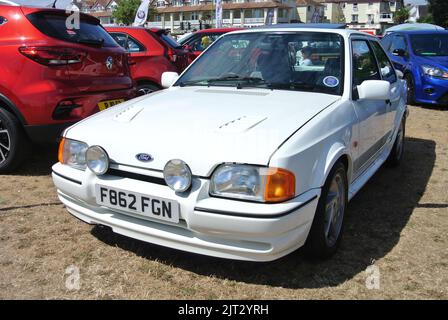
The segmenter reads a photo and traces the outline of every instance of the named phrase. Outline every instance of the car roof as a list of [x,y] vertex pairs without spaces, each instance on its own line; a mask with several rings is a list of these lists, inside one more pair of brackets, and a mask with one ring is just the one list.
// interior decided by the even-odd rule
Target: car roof
[[[335,33],[340,35],[344,37],[350,37],[351,35],[355,35],[378,40],[378,38],[374,36],[367,33],[354,30],[337,28],[321,28],[314,26],[309,28],[295,27],[277,27],[273,28],[269,26],[263,27],[234,31],[230,33],[226,33],[225,35],[242,33],[273,32],[289,32],[293,31],[302,32],[316,32]],[[313,24],[316,25],[321,25],[319,24]]]
[[347,25],[345,24],[329,23],[293,23],[289,24],[281,24],[267,25],[258,27],[256,28],[271,29],[288,28],[293,29],[298,28],[305,29],[303,28],[331,29],[346,29]]
[[408,35],[417,34],[448,34],[448,30],[404,30],[400,31],[393,31],[388,34],[410,34]]
[[213,28],[209,29],[206,29],[198,30],[195,32],[193,33],[225,33],[233,31],[241,30],[245,30],[242,28]]

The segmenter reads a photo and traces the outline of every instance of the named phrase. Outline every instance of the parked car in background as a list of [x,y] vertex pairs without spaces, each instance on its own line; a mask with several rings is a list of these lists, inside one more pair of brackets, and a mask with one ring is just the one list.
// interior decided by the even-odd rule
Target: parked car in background
[[149,29],[141,27],[106,27],[106,29],[116,41],[119,44],[127,51],[130,57],[130,65],[131,75],[137,86],[138,95],[146,94],[161,89],[161,76],[163,72],[169,71],[181,73],[188,65],[188,52],[169,35],[164,29],[152,28]]
[[[169,72],[163,74],[163,84],[169,89],[138,98],[94,116],[66,130],[60,146],[59,162],[53,166],[53,178],[59,198],[71,214],[88,223],[109,226],[113,231],[126,236],[176,249],[225,258],[258,261],[267,261],[277,259],[305,245],[308,252],[316,257],[327,258],[336,252],[341,240],[347,204],[384,163],[396,167],[402,160],[407,110],[405,85],[376,38],[363,33],[342,29],[285,27],[268,27],[225,34],[200,56],[179,78],[177,74]],[[314,43],[320,48],[334,48],[315,52],[317,64],[309,63],[296,66],[297,49]]]
[[211,44],[220,36],[224,34],[232,31],[241,30],[241,28],[221,28],[217,29],[206,29],[198,31],[192,33],[188,36],[178,41],[184,48],[190,51],[190,62],[194,60]]
[[135,96],[135,89],[130,75],[126,53],[101,26],[99,20],[88,15],[80,14],[80,29],[66,29],[67,13],[63,10],[5,5],[0,5],[0,14],[0,172],[10,171],[21,163],[27,151],[27,142],[56,142],[64,128],[92,114]]
[[403,31],[393,32],[385,36],[382,41],[382,45],[388,53],[396,68],[404,73],[408,89],[408,104],[418,103],[448,106],[448,31],[444,30],[424,30],[422,31]]

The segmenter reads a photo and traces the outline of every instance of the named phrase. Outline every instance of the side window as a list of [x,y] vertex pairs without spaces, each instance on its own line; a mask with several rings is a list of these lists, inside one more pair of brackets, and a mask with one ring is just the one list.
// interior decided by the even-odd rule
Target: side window
[[381,45],[383,46],[384,50],[389,51],[389,50],[391,43],[392,36],[390,35],[389,35],[385,37],[381,40]]
[[353,64],[353,82],[354,86],[360,85],[363,81],[368,80],[381,80],[376,61],[374,56],[366,40],[352,40],[352,48],[353,54],[352,58]]
[[111,33],[111,35],[117,43],[127,51],[132,53],[137,52],[145,51],[145,48],[137,41],[133,38],[124,33]]
[[135,52],[140,52],[145,51],[145,48],[133,38],[129,36],[128,39],[128,44],[127,42],[128,47],[127,50],[132,53]]
[[214,35],[204,34],[206,35],[203,35],[191,42],[190,45],[193,51],[204,51],[217,37]]
[[126,49],[127,49],[127,36],[126,34],[118,33],[111,33],[112,38],[122,47]]
[[397,77],[394,69],[391,63],[386,54],[379,43],[375,41],[371,41],[371,44],[379,65],[381,75],[383,80],[390,81],[388,82],[393,83],[397,81]]
[[392,52],[395,50],[400,49],[407,51],[407,47],[406,42],[404,37],[399,35],[395,35],[393,38],[390,49],[389,51]]

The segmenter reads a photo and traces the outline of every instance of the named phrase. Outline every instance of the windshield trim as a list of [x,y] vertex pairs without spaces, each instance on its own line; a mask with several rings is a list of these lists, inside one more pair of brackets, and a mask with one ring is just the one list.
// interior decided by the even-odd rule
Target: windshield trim
[[[345,68],[345,56],[346,52],[345,43],[345,39],[343,35],[338,32],[324,31],[301,31],[303,30],[297,31],[284,31],[276,30],[274,31],[268,30],[264,31],[259,31],[255,32],[251,31],[246,32],[242,31],[238,31],[235,33],[227,33],[222,35],[215,41],[197,58],[195,60],[181,75],[176,81],[173,85],[173,87],[183,87],[181,80],[188,71],[192,66],[200,61],[207,55],[206,51],[216,45],[221,41],[226,38],[238,35],[257,34],[285,35],[288,34],[319,34],[334,35],[340,38],[341,48],[341,65],[342,75],[340,80],[340,84],[339,91],[334,93],[326,92],[322,92],[322,90],[318,90],[312,91],[300,89],[278,88],[264,88],[259,86],[255,87],[258,89],[273,90],[281,90],[299,92],[311,92],[327,94],[339,96],[343,96],[345,91],[345,79],[346,75]],[[227,85],[223,85],[223,83],[211,85],[212,84],[205,84],[203,85],[195,83],[195,84],[191,86],[204,86],[208,87],[212,86],[219,87],[233,87]],[[250,87],[245,85],[244,88],[248,88]],[[315,86],[316,89],[320,87]],[[236,89],[236,84],[234,86]]]

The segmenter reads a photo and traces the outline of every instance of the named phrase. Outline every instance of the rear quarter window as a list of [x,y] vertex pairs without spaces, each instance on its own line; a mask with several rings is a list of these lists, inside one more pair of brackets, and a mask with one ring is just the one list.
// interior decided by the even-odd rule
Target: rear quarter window
[[7,19],[5,17],[1,16],[0,17],[0,26],[6,23],[7,21]]
[[67,16],[61,13],[47,12],[37,12],[26,16],[32,24],[41,32],[50,37],[69,42],[87,44],[90,42],[94,43],[103,41],[103,47],[117,47],[118,45],[102,26],[94,19],[86,19],[81,16],[80,27],[79,29],[71,29],[67,28],[66,23]]

